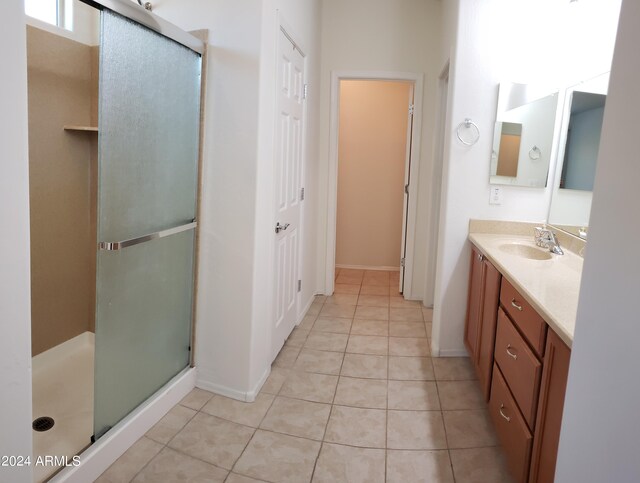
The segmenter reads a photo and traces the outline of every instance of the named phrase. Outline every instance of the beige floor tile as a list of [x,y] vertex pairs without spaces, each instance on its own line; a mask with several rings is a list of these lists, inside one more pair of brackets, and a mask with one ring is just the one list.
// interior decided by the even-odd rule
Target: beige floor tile
[[272,367],[270,374],[264,384],[261,390],[261,393],[270,394],[278,394],[281,388],[284,383],[290,372],[290,369],[288,369],[277,367]]
[[165,444],[180,431],[197,412],[197,411],[180,405],[176,405],[146,433],[147,437],[161,444]]
[[346,348],[346,352],[351,353],[378,355],[387,355],[388,351],[388,338],[381,336],[353,335],[350,335],[348,343]]
[[395,308],[421,308],[421,301],[407,300],[401,296],[391,296],[390,299],[390,307]]
[[447,434],[449,448],[457,448],[455,449],[484,447],[497,445],[498,441],[487,410],[483,408],[479,410],[449,411],[443,411],[443,415]]
[[325,304],[344,305],[357,305],[358,295],[356,294],[337,294],[333,293],[335,294],[326,298]]
[[372,285],[385,283],[383,284],[389,285],[390,276],[390,272],[385,270],[365,270],[363,278],[363,284],[372,284]]
[[320,452],[313,478],[313,483],[385,483],[385,451],[381,449],[359,448],[328,443],[324,443]]
[[318,315],[323,307],[323,303],[321,302],[313,302],[305,315],[309,316],[310,315]]
[[266,431],[258,430],[234,468],[235,472],[255,478],[261,478],[269,481],[287,483],[297,483],[310,481],[316,459],[320,449],[320,443],[315,441],[300,438]]
[[295,371],[291,373],[285,382],[279,394],[280,396],[284,396],[316,402],[327,403],[332,403],[338,379],[337,376],[331,375],[308,373]]
[[389,328],[389,321],[373,320],[364,320],[354,319],[353,323],[351,327],[351,335],[367,335],[388,336]]
[[435,356],[432,360],[437,381],[438,380],[473,380],[477,379],[474,369],[468,357],[443,357],[435,358]]
[[314,302],[325,302],[325,301],[327,297],[324,295],[317,294],[314,298]]
[[389,381],[388,390],[389,394],[388,405],[389,409],[406,410],[440,410],[440,403],[436,383],[429,381],[397,381],[393,380]]
[[319,317],[314,324],[313,331],[318,332],[340,333],[345,334],[349,334],[351,327],[351,319],[341,318],[331,318]]
[[298,326],[297,328],[303,330],[312,330],[314,323],[317,318],[317,315],[305,315],[305,316]]
[[389,296],[389,291],[388,287],[384,286],[376,285],[363,285],[360,290],[360,295],[372,295]]
[[347,353],[345,354],[341,372],[342,375],[346,376],[362,378],[383,379],[387,379],[387,357],[374,355],[354,354]]
[[389,336],[400,337],[425,338],[427,336],[425,327],[424,322],[408,322],[392,321],[389,326]]
[[389,297],[385,295],[362,295],[362,294],[358,297],[357,304],[359,306],[363,306],[378,307],[389,308]]
[[439,381],[438,386],[439,396],[443,410],[454,410],[481,409],[487,406],[484,397],[477,381]]
[[428,339],[432,337],[432,323],[430,322],[425,322],[425,327]]
[[214,416],[230,421],[252,427],[257,428],[274,400],[274,396],[267,394],[259,394],[254,402],[244,402],[222,396],[216,395],[205,405],[201,411]]
[[325,441],[353,446],[376,448],[385,448],[386,410],[354,408],[334,405],[330,417],[325,436]]
[[137,476],[133,481],[136,483],[155,483],[160,482],[173,483],[186,482],[193,483],[223,483],[228,474],[228,471],[165,447]]
[[329,351],[344,352],[346,347],[349,335],[345,334],[341,334],[321,332],[317,332],[313,331],[308,337],[304,347],[308,349]]
[[453,475],[450,461],[448,451],[413,451],[389,450],[387,453],[387,483],[454,483]]
[[425,321],[429,322],[432,321],[433,317],[433,309],[431,308],[422,308],[423,317]]
[[388,290],[390,297],[402,297],[403,295],[399,290],[398,284],[391,284]]
[[388,410],[387,447],[391,449],[447,449],[447,443],[442,415],[440,411],[396,411]]
[[423,322],[422,312],[420,308],[399,308],[391,307],[389,313],[389,317],[391,321],[412,321]]
[[340,274],[343,274],[351,276],[356,276],[362,278],[364,275],[365,271],[364,269],[352,268],[340,268]]
[[176,450],[225,469],[231,469],[253,434],[253,429],[212,416],[200,412],[169,442],[168,446]]
[[356,305],[345,305],[329,304],[325,304],[320,312],[320,317],[339,317],[353,319],[356,308]]
[[433,367],[430,357],[409,357],[389,356],[389,379],[398,380],[434,380],[435,378]]
[[145,437],[142,437],[137,441],[104,472],[96,481],[98,483],[115,483],[128,482],[150,461],[161,451],[163,445]]
[[386,409],[387,405],[387,380],[365,379],[346,377],[340,377],[335,395],[334,404],[364,408]]
[[198,388],[194,388],[191,392],[180,401],[180,404],[184,406],[198,411],[212,398],[214,394],[208,391]]
[[273,360],[272,366],[284,368],[291,368],[294,364],[300,351],[300,347],[284,346],[280,351],[278,355],[274,361]]
[[294,369],[299,371],[326,374],[339,375],[344,355],[342,352],[336,352],[320,351],[309,349],[302,349],[294,366]]
[[263,483],[264,481],[233,473],[231,473],[226,480],[225,483]]
[[350,284],[336,283],[334,286],[334,294],[359,294],[360,290],[360,284]]
[[488,448],[460,449],[451,449],[450,454],[456,483],[514,483],[508,472],[502,450],[498,447],[490,447]]
[[317,440],[322,440],[329,416],[331,407],[329,404],[325,404],[281,397],[277,397],[260,426],[261,429]]
[[359,319],[379,320],[388,321],[389,319],[389,308],[379,307],[357,306],[354,318]]
[[398,356],[417,356],[422,357],[429,356],[430,354],[428,339],[424,338],[403,338],[389,337],[389,355]]
[[294,328],[293,330],[285,342],[285,346],[296,347],[302,347],[306,341],[306,340],[310,332],[311,331],[298,328]]
[[362,281],[362,276],[351,275],[347,274],[340,273],[336,279],[336,284],[360,284]]

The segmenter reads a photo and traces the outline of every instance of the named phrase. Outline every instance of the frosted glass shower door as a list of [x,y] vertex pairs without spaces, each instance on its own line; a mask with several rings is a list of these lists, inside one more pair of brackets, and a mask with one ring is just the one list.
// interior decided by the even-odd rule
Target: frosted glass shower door
[[99,106],[98,227],[94,438],[101,436],[189,364],[193,291],[195,218],[196,214],[201,61],[200,54],[105,8],[102,12]]

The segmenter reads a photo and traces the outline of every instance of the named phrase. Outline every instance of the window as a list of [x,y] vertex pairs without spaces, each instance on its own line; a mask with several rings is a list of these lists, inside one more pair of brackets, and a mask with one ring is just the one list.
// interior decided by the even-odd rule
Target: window
[[72,29],[73,10],[72,0],[25,0],[25,11],[26,15],[53,25],[70,30]]

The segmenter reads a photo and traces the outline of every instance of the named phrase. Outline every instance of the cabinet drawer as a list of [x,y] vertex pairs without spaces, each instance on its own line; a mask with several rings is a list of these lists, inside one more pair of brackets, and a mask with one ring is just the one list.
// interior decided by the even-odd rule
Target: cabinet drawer
[[532,307],[503,276],[501,287],[500,301],[506,311],[527,340],[539,356],[543,355],[545,344],[547,326],[545,322]]
[[541,376],[542,366],[540,362],[511,322],[502,309],[499,309],[495,348],[495,359],[513,396],[517,403],[529,427],[534,427]]
[[532,435],[520,413],[503,377],[497,365],[494,364],[491,393],[489,404],[489,410],[497,432],[506,456],[508,466],[512,474],[518,483],[527,483],[532,445]]

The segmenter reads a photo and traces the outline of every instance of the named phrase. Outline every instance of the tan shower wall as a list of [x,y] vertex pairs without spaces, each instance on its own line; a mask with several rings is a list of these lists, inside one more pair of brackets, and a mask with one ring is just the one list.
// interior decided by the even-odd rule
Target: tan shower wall
[[338,193],[336,249],[336,264],[372,267],[399,267],[401,253],[402,221],[404,194],[404,181],[410,84],[399,82],[346,80],[340,83],[339,141],[338,152]]
[[32,309],[32,354],[35,355],[94,328],[95,249],[92,219],[91,181],[92,143],[96,142],[96,133],[64,131],[63,125],[90,125],[92,113],[92,94],[96,94],[95,80],[92,75],[91,47],[29,26],[27,30],[29,117],[29,158],[30,180]]

